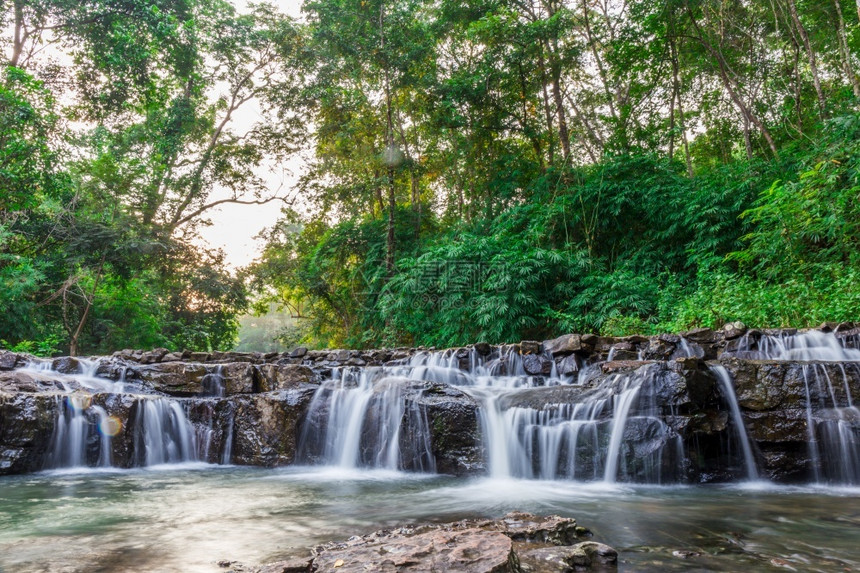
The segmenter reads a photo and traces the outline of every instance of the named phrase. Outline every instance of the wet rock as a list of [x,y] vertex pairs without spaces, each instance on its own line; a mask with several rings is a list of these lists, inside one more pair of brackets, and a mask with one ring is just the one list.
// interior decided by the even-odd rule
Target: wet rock
[[241,465],[254,465],[270,467],[290,464],[295,460],[298,438],[302,422],[315,390],[312,386],[297,389],[234,397],[231,401],[235,410],[232,462]]
[[389,538],[365,539],[338,547],[327,548],[316,556],[313,566],[318,571],[338,571],[342,573],[365,573],[369,571],[389,572],[484,573],[518,572],[518,566],[510,538],[501,533],[476,529],[466,529],[457,531],[434,530],[410,536],[393,536]]
[[682,337],[694,342],[701,343],[712,343],[717,341],[717,337],[715,332],[709,328],[698,328],[682,333]]
[[73,357],[61,357],[52,361],[51,365],[51,369],[58,372],[66,374],[77,374],[82,372],[80,361]]
[[579,371],[580,367],[578,356],[572,354],[565,357],[557,363],[557,367],[558,373],[563,376],[567,376]]
[[298,557],[269,564],[256,570],[256,573],[309,573],[312,569],[313,557],[310,556],[302,558]]
[[30,393],[59,391],[63,390],[63,385],[48,373],[41,373],[14,371],[9,371],[5,372],[0,372],[0,392],[14,393],[19,392]]
[[209,372],[205,366],[201,364],[178,362],[169,362],[137,367],[130,370],[129,374],[152,390],[174,396],[188,396],[199,395],[204,392],[203,379]]
[[484,469],[481,435],[477,412],[478,406],[472,397],[456,388],[442,384],[429,384],[410,399],[424,409],[431,434],[431,444],[437,472],[456,475],[474,474]]
[[474,345],[475,349],[480,355],[485,356],[489,355],[492,349],[489,343],[485,342],[479,342]]
[[722,330],[723,336],[725,340],[732,340],[740,337],[746,333],[747,329],[746,325],[742,322],[738,321],[725,324]]
[[23,366],[28,361],[22,355],[4,350],[0,350],[0,371],[11,370]]
[[298,347],[291,351],[290,353],[290,357],[297,358],[301,358],[305,357],[308,353],[308,349],[304,347]]
[[552,547],[528,550],[519,553],[520,566],[523,573],[571,573],[575,571],[598,571],[617,570],[617,552],[612,548],[606,545],[594,542],[583,542],[569,547]]
[[527,354],[523,356],[523,367],[526,372],[531,375],[536,375],[547,376],[551,374],[553,362],[543,355],[537,354]]
[[541,350],[541,343],[537,341],[522,341],[519,346],[522,354],[540,354]]
[[282,364],[264,364],[256,367],[259,373],[259,391],[264,392],[294,388],[302,384],[314,384],[319,382],[319,378],[312,369],[306,366],[293,364]]
[[44,457],[49,448],[57,413],[62,401],[62,396],[49,394],[9,394],[0,392],[0,475],[15,474],[37,471],[43,469]]
[[544,341],[543,346],[544,350],[553,355],[567,355],[576,352],[581,352],[583,348],[581,336],[577,334],[567,334],[551,340]]
[[525,512],[510,512],[499,520],[466,522],[470,525],[481,528],[501,532],[516,542],[536,543],[556,545],[569,545],[579,540],[579,529],[575,519],[562,517],[557,515],[541,516]]
[[[244,362],[224,363],[220,368],[220,375],[223,379],[224,395],[231,395],[245,393],[251,393],[256,391],[255,382],[255,366],[249,363]],[[219,370],[213,370],[214,375]]]
[[161,361],[169,352],[166,348],[157,348],[142,354],[139,360],[141,364],[148,364],[157,363]]

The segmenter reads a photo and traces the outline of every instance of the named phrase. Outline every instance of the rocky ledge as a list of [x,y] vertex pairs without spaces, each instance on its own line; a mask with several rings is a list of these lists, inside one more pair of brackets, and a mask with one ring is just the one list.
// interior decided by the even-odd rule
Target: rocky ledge
[[617,552],[609,546],[591,540],[591,532],[571,519],[558,516],[537,516],[529,513],[513,512],[498,520],[471,520],[377,531],[365,536],[356,536],[344,542],[331,542],[313,548],[307,557],[296,557],[255,568],[232,562],[221,562],[221,567],[232,572],[279,573],[309,573],[321,571],[337,571],[341,573],[391,572],[416,573],[565,573],[577,571],[617,571]]

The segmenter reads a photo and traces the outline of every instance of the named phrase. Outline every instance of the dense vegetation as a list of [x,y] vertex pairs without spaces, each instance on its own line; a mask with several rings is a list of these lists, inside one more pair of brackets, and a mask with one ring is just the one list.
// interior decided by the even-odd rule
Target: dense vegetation
[[[7,62],[0,91],[0,304],[0,338],[18,346],[98,351],[130,346],[212,347],[232,344],[237,316],[251,298],[261,310],[273,303],[302,318],[285,336],[314,345],[453,344],[546,337],[565,331],[597,331],[613,334],[683,329],[740,320],[755,326],[798,326],[860,318],[860,75],[860,1],[762,0],[307,0],[302,23],[295,23],[270,6],[254,5],[242,14],[220,0],[17,0],[4,4]],[[259,174],[304,146],[309,158],[296,201],[285,207],[280,222],[265,232],[263,256],[237,278],[228,273],[217,253],[202,252],[193,240],[209,209],[222,201],[259,202],[274,198]],[[260,120],[251,126],[234,118],[249,106]]]

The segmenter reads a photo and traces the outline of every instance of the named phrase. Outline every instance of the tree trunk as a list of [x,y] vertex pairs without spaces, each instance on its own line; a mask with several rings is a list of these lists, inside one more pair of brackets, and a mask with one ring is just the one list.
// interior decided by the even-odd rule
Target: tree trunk
[[87,321],[91,309],[94,303],[98,286],[103,272],[107,254],[103,254],[101,258],[96,276],[93,285],[92,293],[88,298],[84,292],[85,307],[77,326],[70,338],[70,345],[69,355],[73,357],[78,355],[80,336]]
[[558,56],[558,47],[554,45],[554,49],[550,49],[548,42],[546,48],[550,57],[550,66],[553,97],[556,109],[556,113],[559,125],[559,138],[561,143],[564,162],[569,161],[570,155],[570,139],[563,99],[561,85],[561,63]]
[[[393,114],[390,84],[390,73],[387,60],[384,65],[384,84],[386,111],[386,158],[388,165],[387,173],[388,181],[388,212],[386,258],[386,266],[387,276],[389,280],[394,274],[395,248],[395,214],[396,202],[394,172],[394,162],[395,158],[393,124]],[[380,51],[384,54],[385,45],[384,26],[384,2],[380,7],[379,23],[380,27]]]
[[549,137],[548,154],[548,163],[551,167],[554,163],[553,127],[553,122],[552,115],[547,87],[548,80],[546,70],[545,60],[543,52],[543,45],[541,44],[539,55],[539,65],[541,77],[542,95],[543,95],[545,119],[547,126],[547,132]]
[[[860,82],[854,72],[851,60],[851,54],[848,46],[846,26],[841,7],[840,0],[833,0],[836,10],[838,22],[838,31],[840,50],[843,61],[843,68],[846,75],[852,86],[855,98],[860,98]],[[858,0],[858,6],[860,6],[860,0]]]
[[14,0],[14,26],[12,54],[9,63],[11,66],[16,67],[19,65],[21,56],[23,52],[23,46],[26,40],[27,34],[24,30],[24,21],[23,0]]
[[816,57],[811,45],[808,34],[799,17],[795,0],[788,0],[789,11],[796,28],[800,35],[807,53],[808,58],[821,116],[825,118],[826,110],[826,103],[821,86]]

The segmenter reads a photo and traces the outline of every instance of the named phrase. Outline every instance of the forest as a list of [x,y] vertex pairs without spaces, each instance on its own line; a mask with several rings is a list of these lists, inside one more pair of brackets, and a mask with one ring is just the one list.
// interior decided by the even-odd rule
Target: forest
[[[860,0],[381,0],[306,0],[297,20],[272,3],[234,5],[225,0],[11,0],[3,3],[0,146],[0,347],[38,354],[96,354],[124,348],[229,349],[236,345],[240,314],[278,308],[294,318],[278,335],[280,344],[316,347],[442,346],[548,338],[562,333],[649,334],[742,322],[751,327],[801,327],[860,318]],[[261,234],[262,253],[255,263],[234,272],[218,250],[201,247],[200,232],[214,207],[241,208],[242,204],[266,204],[282,216]],[[299,184],[287,193],[269,186],[265,171],[297,156],[304,162]]]

